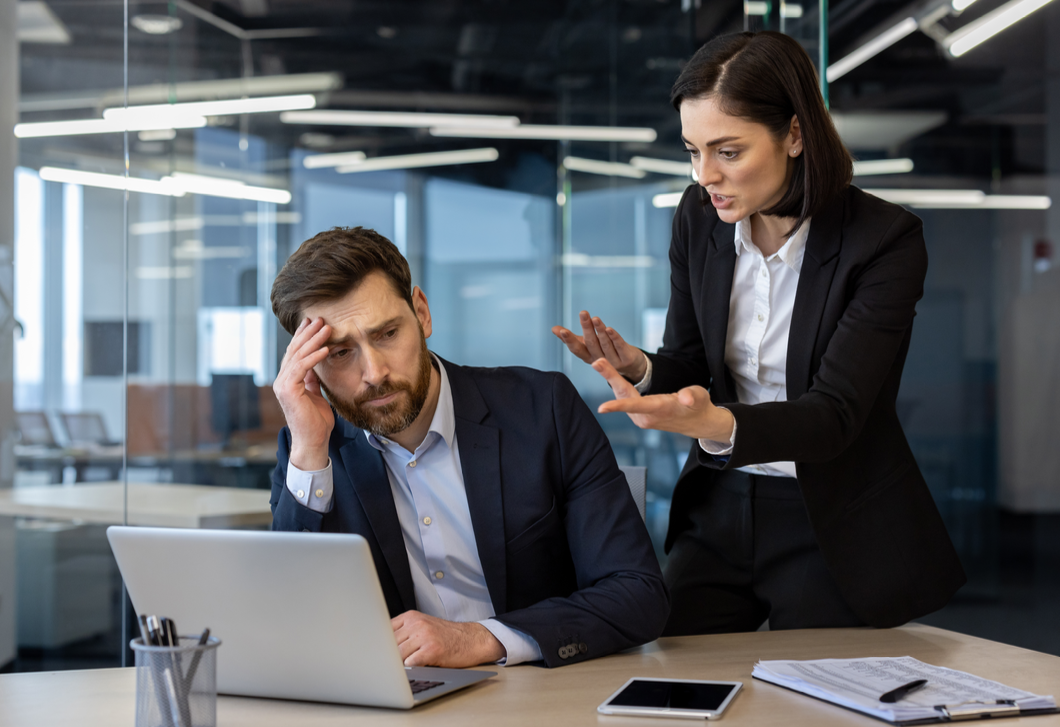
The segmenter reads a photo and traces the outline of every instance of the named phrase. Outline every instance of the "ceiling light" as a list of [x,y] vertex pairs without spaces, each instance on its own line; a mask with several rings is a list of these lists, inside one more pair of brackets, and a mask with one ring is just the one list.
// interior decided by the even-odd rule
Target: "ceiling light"
[[129,117],[135,124],[141,120],[158,120],[158,123],[173,116],[223,116],[284,111],[294,109],[312,109],[316,104],[316,97],[310,93],[284,96],[272,96],[183,103],[163,104],[107,108],[103,113],[104,120],[118,120]]
[[391,156],[383,157],[377,157],[353,164],[341,166],[335,170],[339,173],[348,173],[454,165],[470,163],[492,162],[499,158],[499,152],[494,148],[482,148],[463,150]]
[[654,195],[652,199],[653,206],[657,208],[666,208],[675,207],[679,204],[684,192],[676,192],[672,193],[666,193]]
[[635,156],[630,159],[630,165],[636,168],[655,173],[682,177],[691,178],[693,173],[693,169],[691,164],[687,162],[682,162]]
[[646,176],[646,171],[634,167],[628,164],[607,162],[576,157],[565,157],[562,164],[569,170],[608,176],[620,176],[640,179]]
[[898,189],[865,189],[864,191],[896,204],[923,209],[1012,209],[1043,210],[1051,207],[1051,200],[1048,196],[1026,195],[989,195],[977,190]]
[[568,253],[562,255],[560,259],[563,266],[568,267],[613,268],[650,268],[656,264],[655,258],[648,255],[617,255],[609,256],[589,255],[581,253]]
[[966,9],[973,4],[977,0],[953,0],[951,5],[954,11],[961,12]]
[[446,126],[511,128],[519,124],[519,117],[488,115],[403,112],[385,112],[342,110],[317,110],[309,111],[282,113],[280,119],[283,123],[298,124],[425,128]]
[[907,158],[899,159],[886,159],[859,161],[853,161],[853,176],[861,176],[895,174],[912,172],[914,168],[914,164],[912,160]]
[[517,139],[588,141],[613,142],[654,142],[657,137],[655,130],[650,128],[585,126],[520,125],[510,129],[488,128],[454,127],[431,128],[430,132],[433,136],[444,137]]
[[943,40],[943,44],[953,57],[958,57],[1047,4],[1051,0],[1012,0],[952,33]]
[[178,197],[185,195],[184,190],[165,180],[157,181],[119,175],[89,172],[51,167],[42,167],[39,171],[41,180],[81,185],[86,186]]
[[130,24],[142,32],[152,35],[165,35],[175,32],[183,27],[183,23],[180,18],[167,15],[151,14],[134,15],[130,20]]
[[306,156],[303,161],[303,166],[308,169],[336,167],[361,162],[366,159],[366,153],[359,151],[347,152]]
[[781,16],[785,18],[797,19],[803,17],[803,9],[802,5],[785,3],[781,2]]
[[279,204],[288,204],[291,200],[291,194],[288,190],[251,186],[246,184],[240,180],[187,173],[175,172],[171,175],[163,178],[163,182],[169,180],[170,184],[189,193],[227,198],[251,200]]
[[26,123],[15,124],[14,135],[19,138],[50,137],[165,129],[198,128],[206,125],[206,119],[202,116],[179,114],[166,118],[130,118],[127,124],[123,119],[91,119],[64,121]]
[[38,0],[22,0],[17,3],[17,41],[23,43],[60,44],[68,44],[72,41],[69,32],[62,22],[52,11],[45,2]]
[[765,16],[769,10],[769,3],[762,0],[745,0],[744,5],[744,14],[748,16]]
[[176,129],[170,129],[146,130],[138,132],[138,139],[143,142],[164,141],[173,140],[176,136]]
[[913,17],[908,17],[836,62],[828,66],[826,72],[827,81],[831,83],[866,61],[915,31],[918,26],[917,22]]

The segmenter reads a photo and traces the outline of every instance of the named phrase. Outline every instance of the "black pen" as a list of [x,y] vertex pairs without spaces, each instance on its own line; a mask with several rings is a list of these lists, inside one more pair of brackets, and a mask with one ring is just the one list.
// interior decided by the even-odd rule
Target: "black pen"
[[918,679],[898,687],[882,695],[878,700],[885,703],[893,703],[897,702],[909,694],[924,687],[928,683],[926,679]]
[[[194,676],[203,653],[203,650],[197,650],[193,657],[187,673],[184,678],[185,692],[190,694]],[[208,643],[210,633],[210,629],[206,628],[202,633],[198,643],[199,647],[204,646]]]

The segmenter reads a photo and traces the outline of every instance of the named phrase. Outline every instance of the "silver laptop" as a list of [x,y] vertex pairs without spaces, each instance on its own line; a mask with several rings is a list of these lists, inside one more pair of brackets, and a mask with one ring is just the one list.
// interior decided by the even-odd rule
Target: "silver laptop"
[[217,685],[222,694],[329,702],[406,709],[496,675],[491,671],[403,667],[367,541],[357,535],[181,529],[111,526],[106,532],[136,612],[174,618],[181,635],[200,633],[206,627],[223,642],[218,653]]

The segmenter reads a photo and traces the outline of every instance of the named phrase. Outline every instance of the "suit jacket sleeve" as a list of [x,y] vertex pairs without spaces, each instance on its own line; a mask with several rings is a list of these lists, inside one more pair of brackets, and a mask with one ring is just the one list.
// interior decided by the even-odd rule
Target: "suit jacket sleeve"
[[669,598],[650,539],[605,435],[595,419],[566,376],[555,375],[552,390],[553,425],[562,463],[562,491],[556,493],[579,588],[567,597],[550,597],[532,606],[496,616],[498,620],[532,637],[539,644],[546,666],[557,666],[594,658],[651,641],[660,636],[669,612]]
[[[689,284],[688,247],[692,233],[689,222],[693,215],[689,210],[702,204],[697,183],[686,189],[673,219],[672,236],[674,243],[670,245],[669,258],[671,270],[671,295],[665,323],[663,346],[657,353],[647,353],[652,362],[652,377],[647,394],[669,393],[691,385],[710,386],[711,376],[707,363],[702,334],[699,327],[699,312]],[[708,243],[710,229],[702,243]]]
[[[738,431],[733,451],[725,468],[741,467],[749,464],[774,461],[826,462],[840,455],[859,434],[909,334],[926,275],[927,257],[921,222],[916,216],[899,211],[876,240],[875,251],[852,279],[847,304],[830,339],[808,392],[793,401],[749,405],[726,404],[736,420]],[[704,454],[699,463],[716,468],[723,464]]]
[[280,432],[278,438],[277,465],[271,476],[272,485],[270,501],[273,517],[271,529],[277,531],[320,532],[324,514],[304,506],[291,494],[286,485],[286,475],[288,468],[290,453],[290,435],[288,427],[284,427]]

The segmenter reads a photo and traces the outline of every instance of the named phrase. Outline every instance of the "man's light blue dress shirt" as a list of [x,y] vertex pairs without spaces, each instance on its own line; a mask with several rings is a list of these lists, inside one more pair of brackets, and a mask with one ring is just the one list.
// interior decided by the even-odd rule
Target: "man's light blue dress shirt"
[[[380,451],[384,460],[407,553],[418,610],[428,615],[456,622],[477,621],[487,628],[506,649],[507,656],[498,663],[510,665],[542,659],[539,646],[532,638],[497,621],[482,569],[462,474],[456,433],[452,394],[446,372],[440,361],[434,357],[441,383],[438,404],[427,436],[412,454],[396,442],[365,432],[371,446]],[[287,478],[287,488],[301,504],[320,513],[330,510],[333,488],[331,461],[324,470],[304,472],[289,464]]]

